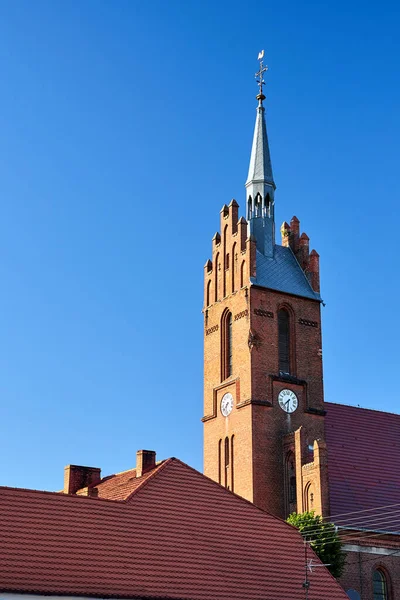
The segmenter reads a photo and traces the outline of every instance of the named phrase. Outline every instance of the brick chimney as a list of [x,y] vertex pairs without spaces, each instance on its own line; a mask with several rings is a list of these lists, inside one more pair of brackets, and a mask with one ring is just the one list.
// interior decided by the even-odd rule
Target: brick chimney
[[156,452],[149,450],[138,450],[136,454],[136,477],[140,477],[147,472],[152,469],[156,466]]
[[101,468],[88,467],[75,465],[67,465],[64,470],[64,493],[69,494],[76,494],[77,491],[83,488],[93,486],[99,483],[101,479]]

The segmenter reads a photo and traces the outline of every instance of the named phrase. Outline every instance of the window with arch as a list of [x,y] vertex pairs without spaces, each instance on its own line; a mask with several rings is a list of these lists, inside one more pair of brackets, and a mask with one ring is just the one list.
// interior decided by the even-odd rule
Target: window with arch
[[260,194],[257,194],[257,195],[255,199],[255,216],[257,217],[261,217],[262,215],[262,198]]
[[270,205],[271,202],[269,192],[266,196],[265,201],[265,212],[267,217],[269,217],[271,216]]
[[234,437],[236,436],[232,435],[231,438],[231,450],[230,454],[231,470],[231,490],[233,493],[234,489]]
[[296,476],[295,465],[295,457],[293,451],[289,451],[286,456],[285,465],[285,487],[286,511],[288,515],[296,509],[295,505],[297,501]]
[[290,349],[290,316],[288,310],[283,308],[278,311],[278,342],[279,364],[279,372],[283,374],[290,374],[291,370]]
[[381,569],[376,569],[373,574],[373,600],[388,600],[388,591],[387,580],[385,574]]
[[226,270],[229,269],[229,254],[227,254],[227,243],[228,225],[225,225],[223,233],[223,254],[222,258],[223,264],[222,282],[223,284],[222,297],[226,297]]
[[241,288],[244,287],[245,275],[245,261],[243,260],[241,265],[240,272],[240,286]]
[[230,455],[230,448],[229,439],[227,436],[225,439],[225,458],[224,462],[225,466],[225,470],[224,483],[226,488],[229,488],[229,475]]
[[232,294],[235,290],[235,273],[237,266],[236,246],[236,242],[235,242],[232,247],[232,254],[231,252],[232,260],[231,276],[231,280]]
[[222,317],[221,330],[221,379],[222,381],[228,378],[232,375],[232,313],[228,311],[225,311]]
[[218,443],[218,481],[220,485],[222,482],[222,439],[220,439]]
[[206,295],[206,306],[210,306],[211,302],[211,278],[208,282],[207,286]]
[[249,196],[247,206],[248,207],[247,214],[247,218],[248,220],[252,218],[253,216],[253,201],[251,196]]
[[219,262],[219,252],[216,256],[215,261],[215,271],[214,286],[215,290],[214,299],[216,301],[218,301],[218,272],[220,267]]
[[306,486],[305,488],[304,495],[304,503],[305,509],[306,511],[310,511],[314,510],[315,506],[314,505],[314,493],[312,485],[310,481]]

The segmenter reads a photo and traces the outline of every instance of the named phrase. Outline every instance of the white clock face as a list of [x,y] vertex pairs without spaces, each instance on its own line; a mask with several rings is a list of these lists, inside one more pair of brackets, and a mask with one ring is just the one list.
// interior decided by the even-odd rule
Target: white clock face
[[226,417],[231,413],[233,406],[233,397],[231,393],[225,393],[221,400],[221,405],[220,407],[222,415]]
[[293,413],[297,409],[298,405],[298,399],[296,395],[292,390],[284,389],[280,391],[278,397],[278,401],[280,406],[285,412],[289,413]]

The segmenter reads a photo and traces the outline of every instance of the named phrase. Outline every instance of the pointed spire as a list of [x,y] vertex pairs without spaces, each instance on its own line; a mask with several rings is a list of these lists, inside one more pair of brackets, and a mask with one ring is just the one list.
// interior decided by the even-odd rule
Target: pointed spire
[[247,197],[247,218],[250,223],[250,230],[257,240],[257,249],[267,256],[272,256],[275,241],[274,236],[274,194],[276,187],[274,182],[270,155],[263,102],[265,98],[263,91],[264,80],[263,75],[269,68],[263,64],[264,51],[259,52],[260,68],[256,76],[259,88],[257,112],[248,176],[245,184]]
[[260,94],[256,97],[259,101],[254,132],[252,149],[246,187],[249,191],[250,187],[259,184],[267,185],[275,190],[275,184],[273,178],[272,168],[265,119],[265,109],[262,102],[265,97]]

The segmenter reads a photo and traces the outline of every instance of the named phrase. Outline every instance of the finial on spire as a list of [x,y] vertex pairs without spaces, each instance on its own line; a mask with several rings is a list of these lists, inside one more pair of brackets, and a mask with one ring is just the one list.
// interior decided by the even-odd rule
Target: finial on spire
[[258,93],[257,98],[261,103],[265,99],[265,95],[263,93],[263,85],[265,85],[265,82],[263,78],[263,74],[268,70],[268,66],[263,64],[264,53],[263,49],[258,55],[258,59],[260,62],[260,67],[259,71],[255,74],[255,76],[259,89],[259,95]]

